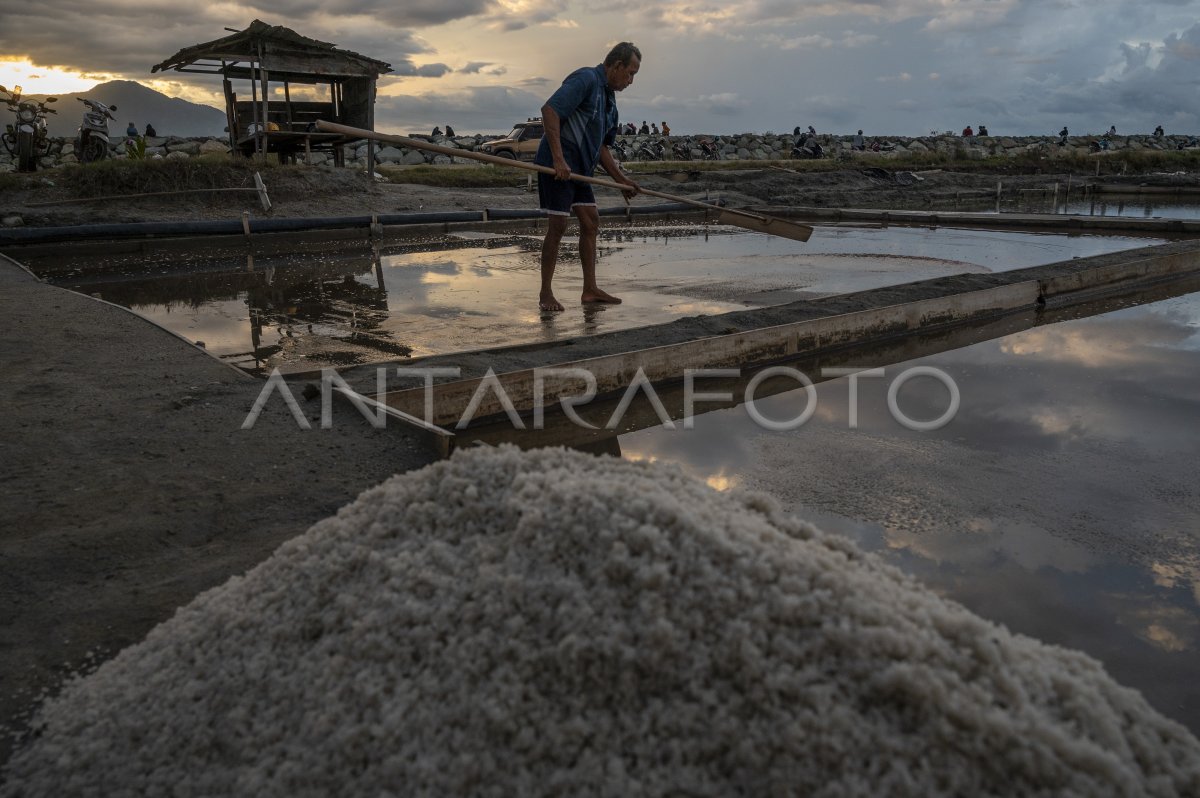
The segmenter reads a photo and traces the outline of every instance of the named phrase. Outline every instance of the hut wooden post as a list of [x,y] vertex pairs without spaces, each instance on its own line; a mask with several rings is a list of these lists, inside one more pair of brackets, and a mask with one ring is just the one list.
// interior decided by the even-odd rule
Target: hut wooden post
[[[235,152],[237,147],[238,131],[238,122],[235,109],[236,98],[232,91],[232,85],[228,77],[224,77],[223,82],[223,87],[226,104],[227,130],[229,135],[229,140],[231,152]],[[224,69],[226,63],[222,60],[222,68]]]
[[[375,170],[375,142],[371,139],[367,139],[366,143],[367,149],[366,169],[368,177],[373,181]],[[376,80],[370,81],[368,119],[370,129],[374,130],[375,121],[374,116],[374,106],[376,98]]]
[[256,127],[256,131],[254,136],[255,152],[256,156],[260,154],[262,144],[261,131],[265,124],[261,119],[260,114],[260,108],[258,98],[258,85],[256,77],[256,68],[252,66],[251,71],[252,104],[254,123]]

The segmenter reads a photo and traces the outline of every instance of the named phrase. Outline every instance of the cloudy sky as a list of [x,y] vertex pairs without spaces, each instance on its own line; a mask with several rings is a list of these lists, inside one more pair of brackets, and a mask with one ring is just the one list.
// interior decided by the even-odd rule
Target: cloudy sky
[[460,132],[499,132],[536,111],[570,70],[599,63],[612,43],[630,39],[643,50],[643,67],[634,84],[619,97],[622,119],[664,121],[679,133],[778,132],[812,124],[820,131],[912,135],[986,124],[992,134],[1053,134],[1065,124],[1076,133],[1098,132],[1115,124],[1119,132],[1148,132],[1160,123],[1169,132],[1200,133],[1200,0],[695,0],[610,0],[604,4],[559,0],[277,0],[268,8],[232,0],[211,4],[156,0],[96,0],[83,6],[71,0],[11,1],[0,4],[0,84],[22,83],[27,93],[77,91],[113,77],[136,80],[170,95],[223,107],[218,78],[174,73],[150,75],[150,68],[186,46],[217,39],[257,18],[389,63],[395,71],[381,81],[377,128],[405,133],[451,124]]

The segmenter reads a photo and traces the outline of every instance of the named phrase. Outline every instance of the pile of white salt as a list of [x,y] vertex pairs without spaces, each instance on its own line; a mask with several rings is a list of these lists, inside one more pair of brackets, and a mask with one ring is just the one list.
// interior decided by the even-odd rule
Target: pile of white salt
[[12,758],[3,795],[580,795],[1200,795],[1200,743],[1085,656],[1010,633],[941,598],[849,543],[782,514],[768,497],[720,494],[672,469],[551,449],[528,453],[504,448],[470,450],[442,463],[386,482],[284,546],[256,569],[204,594],[93,674],[70,684],[38,717],[39,735]]

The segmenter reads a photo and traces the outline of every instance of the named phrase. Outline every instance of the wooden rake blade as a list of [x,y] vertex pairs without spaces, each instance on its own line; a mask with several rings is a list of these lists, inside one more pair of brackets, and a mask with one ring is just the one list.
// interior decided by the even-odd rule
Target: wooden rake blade
[[813,231],[812,227],[776,217],[764,216],[747,212],[721,208],[718,218],[718,223],[736,226],[766,234],[784,237],[807,243]]

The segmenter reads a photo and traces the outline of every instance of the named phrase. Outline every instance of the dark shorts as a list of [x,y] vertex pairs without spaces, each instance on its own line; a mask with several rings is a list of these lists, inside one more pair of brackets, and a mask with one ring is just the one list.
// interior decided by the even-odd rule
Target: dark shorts
[[[570,215],[575,205],[595,206],[596,202],[593,190],[589,184],[573,180],[557,180],[553,175],[538,173],[538,184],[540,207],[549,215]],[[572,172],[576,174],[584,173],[577,159],[568,148],[564,147],[564,156]]]

